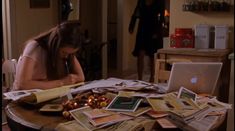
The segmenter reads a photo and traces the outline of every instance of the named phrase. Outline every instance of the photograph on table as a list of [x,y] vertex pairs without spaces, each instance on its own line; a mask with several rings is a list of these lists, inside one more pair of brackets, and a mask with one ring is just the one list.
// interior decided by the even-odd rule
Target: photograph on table
[[107,107],[106,110],[119,111],[125,111],[134,112],[137,108],[142,100],[141,98],[135,97],[128,97],[116,96]]

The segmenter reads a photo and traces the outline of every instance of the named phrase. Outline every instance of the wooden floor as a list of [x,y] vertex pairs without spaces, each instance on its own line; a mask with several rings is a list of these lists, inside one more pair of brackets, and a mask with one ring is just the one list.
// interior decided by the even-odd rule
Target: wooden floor
[[3,108],[2,111],[2,131],[11,131],[7,124],[6,118],[5,115]]
[[2,125],[2,131],[11,131],[7,124],[3,124],[5,125]]

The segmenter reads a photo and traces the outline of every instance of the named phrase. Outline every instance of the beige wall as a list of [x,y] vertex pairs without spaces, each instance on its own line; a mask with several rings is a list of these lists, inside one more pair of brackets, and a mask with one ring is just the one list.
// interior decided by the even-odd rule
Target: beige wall
[[81,0],[71,0],[72,5],[73,9],[73,10],[69,15],[68,19],[71,20],[78,20],[79,18],[79,1]]
[[98,16],[102,16],[98,14],[98,9],[97,4],[98,6],[98,0],[80,0],[80,19],[81,25],[83,29],[88,29],[89,33],[90,36],[93,41],[97,41],[99,37],[98,36],[98,26],[100,22],[99,18],[101,18]]
[[[13,34],[12,57],[14,58],[18,58],[21,52],[22,45],[26,40],[35,35],[54,26],[58,21],[58,5],[56,0],[50,0],[50,8],[34,9],[29,9],[29,0],[14,0],[13,5],[14,8],[13,12],[12,25]],[[183,12],[182,9],[183,0],[170,0],[170,35],[176,27],[192,28],[196,24],[202,23],[213,24],[227,24],[231,26],[231,30],[229,42],[229,47],[233,49],[234,37],[234,12],[211,12],[203,13]],[[135,38],[137,27],[136,25],[134,34],[129,34],[128,27],[130,20],[132,14],[136,5],[137,0],[118,0],[117,8],[118,12],[117,17],[118,45],[118,61],[121,71],[132,70],[136,70],[136,59],[131,53],[134,47],[135,42]],[[93,40],[98,40],[100,34],[98,33],[100,22],[99,8],[96,7],[99,5],[98,1],[90,0],[80,0],[81,2],[80,15],[82,27],[88,29]],[[76,14],[74,14],[76,10],[71,13],[71,19],[77,18]],[[76,8],[77,4],[75,0],[71,0],[76,4],[72,5]]]
[[127,38],[128,37],[130,38],[127,45],[129,45],[128,49],[128,53],[127,54],[129,57],[128,64],[130,69],[132,70],[136,70],[137,66],[136,68],[136,59],[137,61],[136,57],[133,56],[132,53],[133,50],[135,45],[136,38],[136,34],[138,26],[138,21],[137,19],[136,25],[134,31],[134,33],[133,34],[129,34],[128,29],[129,24],[131,17],[131,16],[133,13],[137,3],[137,0],[128,0],[129,2],[128,6],[129,5],[128,7],[127,5],[128,11],[127,22],[126,26],[125,31],[128,32]]
[[231,28],[231,30],[229,40],[229,46],[230,48],[234,48],[234,11],[228,12],[200,12],[196,13],[192,12],[183,12],[182,9],[182,5],[184,1],[185,0],[171,0],[170,3],[170,34],[173,33],[174,33],[174,29],[179,27],[180,28],[193,28],[195,24],[199,24],[203,23],[213,25],[222,24],[226,24],[230,26]]
[[117,41],[118,51],[118,64],[119,70],[124,71],[131,70],[135,70],[136,68],[136,63],[135,59],[132,55],[131,53],[134,47],[135,42],[135,38],[137,27],[133,34],[129,34],[128,29],[128,27],[130,20],[132,14],[136,5],[137,0],[118,0],[118,10],[117,23],[118,25],[117,29],[118,33]]
[[[87,29],[91,38],[94,41],[98,41],[100,38],[99,34],[100,35],[99,31],[100,31],[99,27],[101,19],[101,14],[98,13],[101,13],[100,8],[101,4],[100,0],[71,0],[73,7],[74,10],[69,14],[69,20],[78,19],[80,20],[82,29],[84,30]],[[78,13],[79,11],[79,15]]]
[[12,18],[12,22],[13,40],[14,38],[12,45],[12,57],[14,58],[18,58],[22,50],[21,50],[25,41],[41,32],[49,29],[58,23],[58,5],[56,0],[50,0],[50,8],[41,8],[39,9],[35,8],[31,9],[29,4],[29,0],[15,0],[13,4],[15,8],[13,10],[14,17]]

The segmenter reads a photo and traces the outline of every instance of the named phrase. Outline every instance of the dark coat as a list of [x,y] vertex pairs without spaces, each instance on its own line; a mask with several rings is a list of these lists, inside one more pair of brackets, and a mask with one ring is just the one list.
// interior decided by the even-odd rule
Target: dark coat
[[153,56],[155,52],[156,53],[158,49],[163,47],[163,27],[164,19],[165,1],[163,0],[154,0],[152,5],[148,6],[145,4],[145,0],[138,0],[138,2],[130,21],[129,28],[129,32],[133,32],[133,31],[135,27],[136,20],[139,19],[138,32],[137,30],[136,42],[135,47],[132,53],[134,56],[138,56],[139,51],[141,50],[145,50],[146,55],[151,56]]

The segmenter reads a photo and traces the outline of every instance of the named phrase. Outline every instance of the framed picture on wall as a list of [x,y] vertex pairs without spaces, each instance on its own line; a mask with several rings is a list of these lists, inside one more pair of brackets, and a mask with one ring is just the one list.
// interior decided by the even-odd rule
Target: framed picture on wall
[[50,0],[30,0],[30,8],[49,8],[50,6]]

